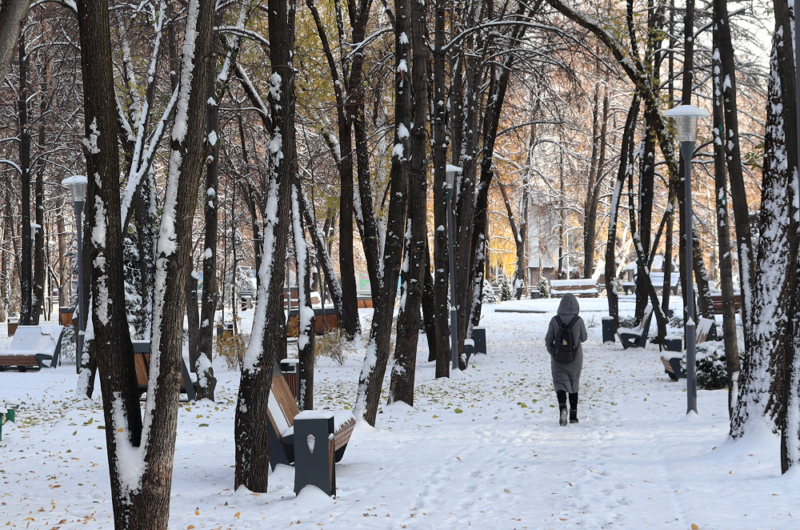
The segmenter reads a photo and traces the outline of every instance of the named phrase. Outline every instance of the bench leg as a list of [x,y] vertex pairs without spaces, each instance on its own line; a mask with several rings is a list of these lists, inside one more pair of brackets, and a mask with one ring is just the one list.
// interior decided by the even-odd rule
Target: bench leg
[[335,455],[334,426],[333,417],[328,418],[295,418],[294,429],[295,471],[295,493],[299,494],[302,489],[307,486],[315,486],[331,497],[335,497],[336,492],[335,468],[334,463]]

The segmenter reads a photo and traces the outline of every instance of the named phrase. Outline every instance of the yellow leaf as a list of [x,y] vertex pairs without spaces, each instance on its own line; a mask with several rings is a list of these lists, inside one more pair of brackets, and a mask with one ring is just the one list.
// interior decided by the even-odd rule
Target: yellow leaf
[[691,526],[692,530],[699,530],[699,529],[698,525],[697,525],[693,523]]
[[194,514],[199,516],[200,514],[199,510],[197,510],[194,512],[196,513]]
[[234,516],[235,518],[239,519],[241,515],[241,512],[237,512]]
[[195,529],[195,526],[193,525],[189,525],[187,528],[187,530],[191,530]]
[[124,428],[119,428],[117,432],[121,433],[124,432]]

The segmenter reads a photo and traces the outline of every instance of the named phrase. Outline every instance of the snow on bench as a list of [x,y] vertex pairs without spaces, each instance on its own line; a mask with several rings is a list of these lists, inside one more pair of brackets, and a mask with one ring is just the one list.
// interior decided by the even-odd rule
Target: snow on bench
[[552,297],[560,297],[568,293],[572,293],[576,296],[583,298],[596,298],[599,294],[595,280],[591,279],[572,279],[568,280],[550,280],[551,291]]
[[[45,324],[36,326],[18,326],[16,331],[7,350],[0,350],[0,370],[5,370],[12,366],[21,371],[51,367],[55,368],[58,364],[64,327],[51,324]],[[46,365],[47,360],[52,361]]]

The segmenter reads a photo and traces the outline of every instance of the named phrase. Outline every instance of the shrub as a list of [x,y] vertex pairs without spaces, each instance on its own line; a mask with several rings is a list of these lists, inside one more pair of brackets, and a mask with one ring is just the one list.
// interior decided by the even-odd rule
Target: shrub
[[484,279],[483,284],[482,299],[482,303],[487,304],[492,304],[497,303],[496,297],[492,288],[492,286],[488,280]]
[[345,353],[348,347],[349,342],[345,331],[337,327],[329,331],[324,335],[316,337],[314,343],[315,356],[322,356],[329,357],[340,366],[344,364],[345,360]]
[[[696,346],[696,370],[697,384],[698,388],[706,390],[715,390],[727,388],[728,383],[728,379],[726,359],[724,347],[724,343],[720,341],[708,341]],[[686,358],[684,354],[681,360],[681,366],[684,371],[686,370]],[[740,362],[743,362],[744,353],[740,349]]]
[[540,298],[551,298],[552,296],[551,291],[551,287],[549,281],[546,277],[542,277],[539,282],[539,288]]
[[511,286],[507,278],[504,278],[501,285],[501,301],[507,301],[512,299]]
[[229,337],[217,336],[216,341],[216,347],[217,353],[223,360],[228,369],[233,370],[241,370],[243,363],[243,358],[249,344],[250,338],[249,334],[240,333]]

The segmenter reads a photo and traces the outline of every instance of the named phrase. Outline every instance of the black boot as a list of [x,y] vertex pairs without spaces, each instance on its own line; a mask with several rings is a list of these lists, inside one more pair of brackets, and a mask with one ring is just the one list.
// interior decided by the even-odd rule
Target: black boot
[[556,392],[559,405],[559,424],[562,426],[566,426],[568,423],[567,408],[567,394],[564,390],[560,390]]
[[569,422],[571,423],[579,423],[577,416],[578,392],[568,394],[569,396],[570,407]]

